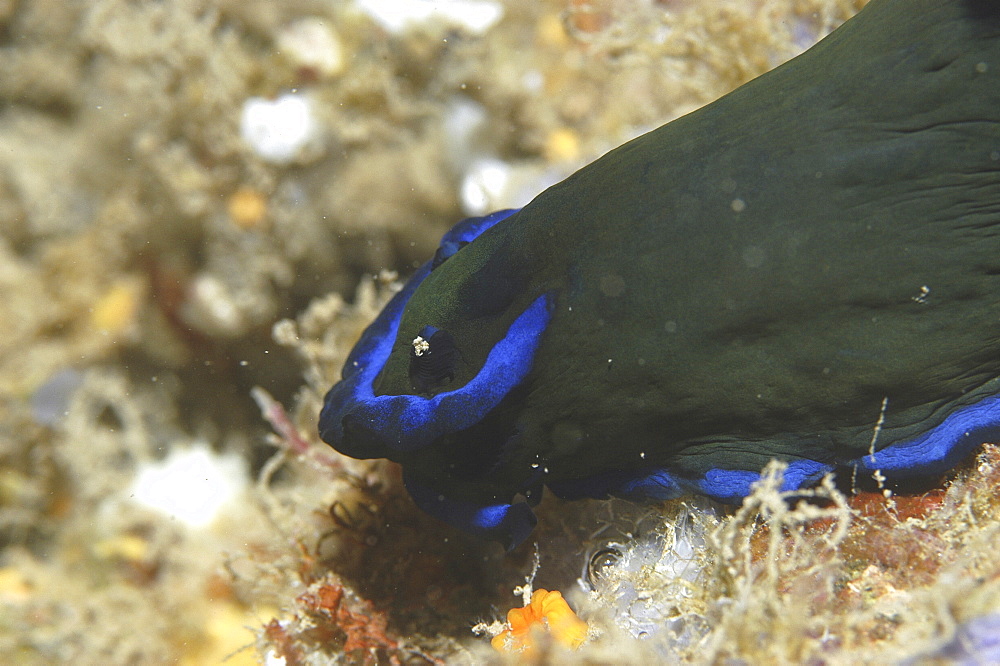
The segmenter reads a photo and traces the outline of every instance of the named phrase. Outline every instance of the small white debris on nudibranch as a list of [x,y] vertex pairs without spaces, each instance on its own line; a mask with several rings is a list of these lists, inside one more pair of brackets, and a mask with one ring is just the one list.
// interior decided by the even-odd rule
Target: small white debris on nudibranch
[[926,303],[930,292],[930,288],[926,285],[920,286],[920,291],[919,295],[911,297],[913,301],[921,304]]
[[412,343],[415,356],[419,357],[422,356],[429,351],[430,347],[429,342],[419,335],[413,339]]

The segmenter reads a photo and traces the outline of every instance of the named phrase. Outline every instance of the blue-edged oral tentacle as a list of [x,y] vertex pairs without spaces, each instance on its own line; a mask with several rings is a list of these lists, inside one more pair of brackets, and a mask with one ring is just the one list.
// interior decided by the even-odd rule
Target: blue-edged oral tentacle
[[[499,403],[508,392],[522,381],[530,369],[541,335],[550,320],[550,298],[546,295],[539,296],[511,325],[505,337],[494,346],[480,372],[461,388],[428,397],[412,395],[374,395],[374,383],[391,354],[405,307],[413,293],[434,267],[434,262],[428,262],[419,269],[366,330],[345,363],[342,378],[326,395],[319,423],[321,437],[344,454],[360,458],[392,457],[389,452],[408,452],[424,447],[439,437],[474,425]],[[464,245],[516,211],[507,209],[482,218],[471,218],[459,223],[443,237],[436,261],[439,265]]]
[[405,306],[412,294],[431,271],[431,265],[428,261],[407,281],[402,290],[395,295],[372,323],[366,329],[345,362],[341,381],[335,384],[326,394],[319,421],[319,430],[321,438],[346,455],[368,458],[384,457],[379,451],[359,451],[345,450],[343,418],[353,405],[367,393],[371,394],[371,386],[390,354],[397,334],[400,320]]

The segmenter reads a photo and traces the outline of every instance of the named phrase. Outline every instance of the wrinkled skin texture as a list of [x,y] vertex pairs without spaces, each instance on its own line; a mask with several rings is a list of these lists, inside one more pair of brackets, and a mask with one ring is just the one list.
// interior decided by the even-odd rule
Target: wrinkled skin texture
[[[770,459],[789,461],[784,487],[799,488],[834,470],[882,471],[892,479],[945,472],[982,442],[1000,435],[1000,161],[1000,2],[952,0],[875,0],[854,18],[807,52],[706,107],[628,143],[541,194],[522,210],[463,223],[445,239],[434,269],[426,265],[366,333],[328,399],[319,423],[322,438],[347,455],[396,459],[416,503],[449,522],[513,547],[530,533],[542,484],[564,497],[666,498],[691,491],[738,503]],[[433,360],[413,361],[413,338],[428,325],[446,332]]]

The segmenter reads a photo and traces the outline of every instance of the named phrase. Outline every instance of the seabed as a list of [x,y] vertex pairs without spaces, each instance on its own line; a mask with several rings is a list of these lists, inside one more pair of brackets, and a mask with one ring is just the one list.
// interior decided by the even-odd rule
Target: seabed
[[[779,494],[778,466],[740,510],[690,500],[643,507],[618,501],[542,502],[534,537],[510,555],[426,517],[411,504],[392,463],[345,459],[317,439],[319,404],[355,339],[408,272],[431,255],[441,233],[463,217],[519,204],[621,142],[699,107],[804,50],[860,9],[864,0],[590,0],[453,0],[407,18],[396,2],[293,0],[0,0],[0,459],[0,652],[9,663],[138,664],[519,663],[948,663],[963,659],[995,660],[1000,623],[999,449],[990,446],[923,495],[869,492],[847,498],[829,484],[817,487],[813,501],[790,505]],[[513,654],[490,647],[508,613],[541,589],[559,592],[586,626],[586,641],[561,640],[554,614],[523,635]]]

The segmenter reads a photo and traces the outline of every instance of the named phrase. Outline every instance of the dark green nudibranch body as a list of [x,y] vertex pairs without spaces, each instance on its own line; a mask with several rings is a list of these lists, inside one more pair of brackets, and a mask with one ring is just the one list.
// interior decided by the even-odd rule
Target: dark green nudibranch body
[[563,497],[665,498],[692,491],[730,502],[742,500],[771,458],[786,461],[785,488],[799,488],[834,470],[880,471],[896,478],[940,474],[1000,432],[1000,2],[981,0],[876,0],[803,55],[689,115],[631,141],[542,193],[525,208],[463,222],[446,235],[435,259],[422,268],[365,333],[329,394],[319,423],[322,438],[349,456],[398,460],[411,494],[422,508],[458,526],[516,546],[530,532],[543,484]]

